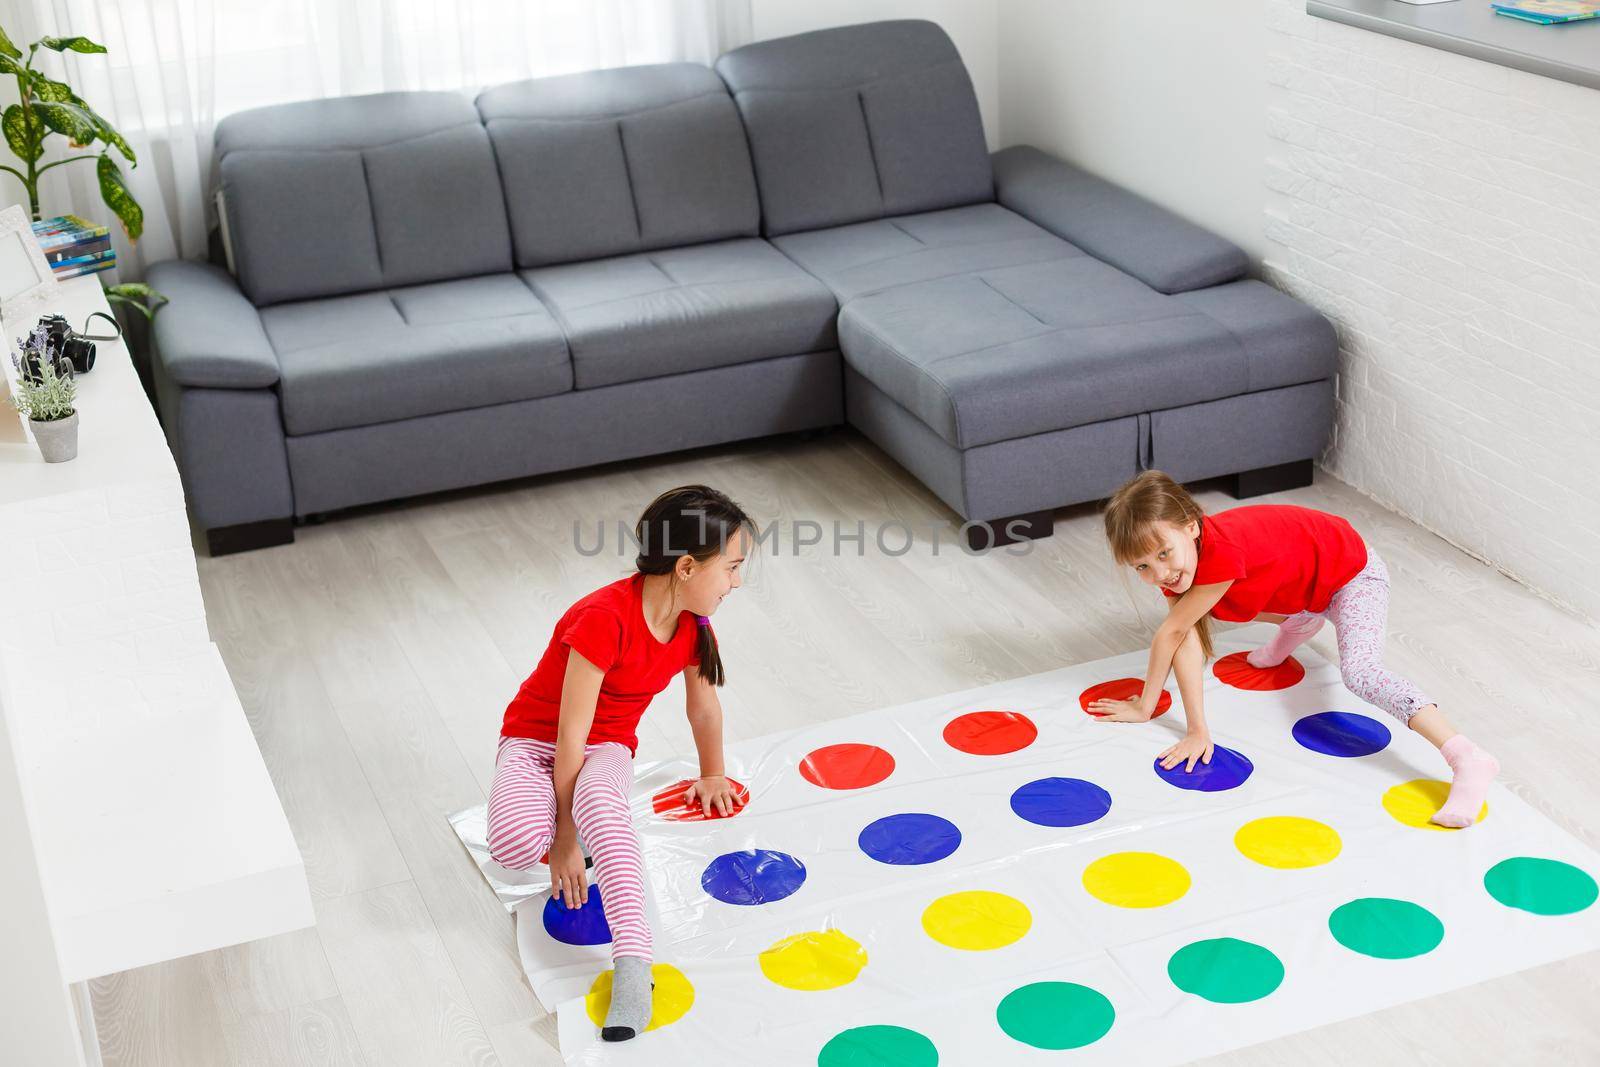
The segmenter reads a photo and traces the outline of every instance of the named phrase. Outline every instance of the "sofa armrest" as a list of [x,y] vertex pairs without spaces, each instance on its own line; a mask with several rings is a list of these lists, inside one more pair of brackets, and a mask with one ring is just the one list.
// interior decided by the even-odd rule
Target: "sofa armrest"
[[1232,243],[1127,190],[1029,145],[1003,149],[992,156],[998,202],[1105,262],[1137,278],[1162,293],[1171,294],[1221,284],[1243,277],[1249,268],[1247,253]]
[[279,380],[279,363],[255,308],[225,271],[210,264],[185,260],[173,260],[155,264],[149,269],[146,281],[171,300],[155,315],[152,326],[155,351],[171,380],[182,386],[232,389],[269,388]]

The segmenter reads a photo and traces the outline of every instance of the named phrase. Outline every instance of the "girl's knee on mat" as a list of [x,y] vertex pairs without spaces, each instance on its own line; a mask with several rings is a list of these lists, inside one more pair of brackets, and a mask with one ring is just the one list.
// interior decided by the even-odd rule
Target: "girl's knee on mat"
[[507,831],[491,823],[486,836],[486,844],[491,860],[509,870],[529,870],[543,862],[552,842],[552,834],[548,832]]

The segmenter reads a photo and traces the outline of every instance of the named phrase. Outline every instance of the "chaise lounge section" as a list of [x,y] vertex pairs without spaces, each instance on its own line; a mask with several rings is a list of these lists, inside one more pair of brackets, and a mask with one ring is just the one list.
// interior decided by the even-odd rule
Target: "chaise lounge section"
[[1106,181],[1026,145],[988,154],[974,94],[959,56],[943,31],[926,22],[892,22],[823,31],[745,46],[716,64],[744,115],[762,199],[765,235],[828,286],[840,302],[839,337],[845,363],[846,419],[924,482],[963,519],[990,524],[985,540],[1019,519],[1018,533],[1047,533],[1051,509],[1103,497],[1141,468],[1159,465],[1185,480],[1245,472],[1245,493],[1307,482],[1331,425],[1335,339],[1330,324],[1314,310],[1245,275],[1248,260],[1239,248]]

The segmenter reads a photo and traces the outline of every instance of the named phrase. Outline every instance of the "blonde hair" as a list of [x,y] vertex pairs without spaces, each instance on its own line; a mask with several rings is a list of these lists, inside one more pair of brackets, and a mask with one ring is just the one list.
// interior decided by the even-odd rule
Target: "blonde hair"
[[[1166,523],[1180,528],[1191,521],[1201,526],[1204,512],[1188,492],[1168,475],[1158,470],[1146,470],[1127,482],[1108,501],[1104,515],[1105,532],[1115,560],[1119,565],[1126,566],[1158,549],[1162,542],[1155,524]],[[1210,620],[1207,614],[1201,617],[1194,627],[1207,661],[1213,656]]]

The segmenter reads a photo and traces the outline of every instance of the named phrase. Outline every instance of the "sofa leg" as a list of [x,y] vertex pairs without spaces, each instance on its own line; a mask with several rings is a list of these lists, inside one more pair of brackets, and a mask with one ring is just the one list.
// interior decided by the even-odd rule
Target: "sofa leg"
[[1313,485],[1313,465],[1312,460],[1307,459],[1241,472],[1231,476],[1229,490],[1235,498],[1242,499]]
[[212,557],[216,557],[263,548],[292,543],[294,539],[294,525],[291,518],[282,518],[208,529],[206,533],[207,546]]
[[962,526],[966,539],[968,548],[976,552],[1030,540],[1051,536],[1053,532],[1053,510],[1045,510],[992,520],[966,523]]

